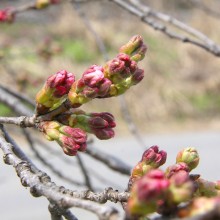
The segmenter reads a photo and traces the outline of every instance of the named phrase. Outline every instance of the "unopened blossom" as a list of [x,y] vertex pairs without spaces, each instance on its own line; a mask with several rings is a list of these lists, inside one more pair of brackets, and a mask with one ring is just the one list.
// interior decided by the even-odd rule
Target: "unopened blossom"
[[184,170],[180,170],[177,172],[173,173],[173,175],[169,178],[170,182],[169,192],[169,196],[167,199],[169,204],[180,204],[180,203],[189,201],[192,197],[194,192],[194,185],[192,181],[190,180],[188,172]]
[[180,163],[177,163],[168,167],[167,166],[166,173],[167,178],[171,178],[172,176],[180,171],[184,171],[188,173],[190,172],[188,171],[190,171],[188,166],[187,164],[183,162],[178,162]]
[[168,179],[167,181],[164,174],[162,171],[158,170],[151,170],[145,175],[143,177],[136,181],[132,187],[130,197],[128,201],[127,208],[128,213],[131,215],[140,215],[142,216],[156,211],[157,209],[158,203],[166,194],[170,184]]
[[55,140],[62,148],[65,154],[72,156],[76,155],[78,151],[85,151],[86,147],[86,143],[87,137],[86,132],[79,128],[72,128],[68,126],[65,126],[55,121],[46,121],[40,123],[39,128],[45,135],[47,139],[51,141]]
[[13,22],[15,17],[15,14],[14,14],[12,9],[10,8],[5,8],[7,9],[0,10],[0,22]]
[[123,94],[126,91],[132,86],[137,84],[138,83],[143,79],[144,75],[144,71],[138,68],[137,64],[135,61],[131,60],[130,56],[124,53],[120,53],[117,57],[113,59],[106,63],[104,70],[105,77],[111,80],[112,84],[109,94],[111,96],[115,96]]
[[153,146],[148,149],[143,153],[141,161],[136,165],[132,171],[129,181],[129,189],[133,184],[133,183],[139,179],[145,174],[151,170],[157,168],[158,168],[163,165],[166,162],[167,154],[164,150],[159,151],[159,147],[155,145],[156,146]]
[[186,148],[181,151],[177,154],[176,160],[177,164],[179,162],[183,162],[187,164],[190,170],[190,171],[198,166],[199,162],[199,155],[196,149],[192,147],[187,147],[189,148]]
[[45,84],[41,90],[40,90],[36,96],[37,108],[37,113],[39,114],[43,114],[58,107],[66,98],[71,86],[75,80],[74,74],[70,73],[69,74],[66,70],[62,70],[49,77],[48,78]]
[[142,36],[136,35],[132,37],[127,44],[123,45],[120,49],[120,52],[123,53],[128,54],[131,58],[133,60],[137,62],[142,60],[145,56],[147,50],[147,46],[144,44]]
[[107,112],[95,113],[85,113],[84,111],[80,110],[72,113],[70,112],[65,114],[61,114],[57,119],[58,120],[62,123],[70,126],[71,127],[76,127],[80,128],[89,133],[96,135],[96,137],[102,140],[109,139],[113,137],[114,137],[114,131],[113,129],[116,125],[115,120],[113,115]]
[[79,106],[97,97],[103,97],[108,96],[112,82],[104,76],[104,71],[103,67],[95,65],[93,65],[84,72],[81,78],[82,79],[77,80],[72,86],[70,91],[68,95],[69,99],[71,102],[73,106],[78,105]]

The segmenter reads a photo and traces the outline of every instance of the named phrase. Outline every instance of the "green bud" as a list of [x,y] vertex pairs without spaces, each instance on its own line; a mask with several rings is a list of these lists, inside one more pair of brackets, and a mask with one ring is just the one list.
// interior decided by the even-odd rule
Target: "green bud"
[[190,171],[195,168],[196,168],[199,163],[199,155],[196,149],[192,147],[187,147],[189,148],[186,148],[181,151],[177,154],[176,161],[177,163],[182,162],[186,163],[188,166],[190,170]]

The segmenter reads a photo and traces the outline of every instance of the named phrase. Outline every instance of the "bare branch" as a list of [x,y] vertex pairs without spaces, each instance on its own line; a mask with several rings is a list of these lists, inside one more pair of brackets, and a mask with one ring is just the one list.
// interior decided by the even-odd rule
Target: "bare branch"
[[92,190],[93,189],[90,178],[89,174],[83,162],[83,160],[82,160],[80,155],[78,155],[80,154],[76,155],[76,157],[78,161],[78,163],[80,167],[85,180],[85,184],[88,188],[88,189]]
[[5,124],[10,124],[17,125],[21,127],[33,127],[35,126],[35,122],[36,118],[35,115],[31,117],[24,116],[16,117],[0,117],[0,123]]
[[51,164],[45,159],[44,158],[38,151],[35,147],[33,138],[32,137],[30,133],[29,133],[24,129],[22,129],[24,136],[25,134],[26,139],[28,142],[31,149],[34,153],[35,155],[39,160],[39,161],[47,167],[56,175],[60,178],[64,180],[65,180],[65,181],[77,186],[81,186],[86,185],[82,183],[77,181],[73,180],[70,178],[66,176],[65,176]]
[[[113,208],[105,206],[102,206],[90,201],[96,201],[102,203],[110,200],[114,202],[123,202],[127,201],[129,194],[125,192],[120,193],[111,189],[111,188],[107,189],[102,193],[94,193],[90,191],[79,192],[66,189],[63,187],[58,187],[55,183],[51,182],[50,177],[44,173],[40,171],[36,172],[36,171],[32,169],[32,165],[22,160],[13,153],[12,148],[17,146],[13,146],[5,140],[5,131],[1,125],[0,140],[0,147],[4,154],[4,162],[10,165],[13,165],[17,173],[21,180],[22,185],[26,187],[30,187],[30,190],[33,196],[44,196],[57,205],[62,208],[79,207],[91,211],[95,213],[102,219],[111,219],[112,216],[117,216],[117,211]],[[92,200],[88,201],[81,200],[83,199]]]
[[22,104],[20,100],[13,95],[7,92],[3,89],[0,86],[0,102],[4,103],[6,105],[12,109],[16,114],[21,115],[29,116],[33,115],[33,112],[27,107],[23,104]]
[[51,215],[51,220],[63,220],[62,215],[61,215],[59,210],[58,209],[57,205],[50,203],[48,207],[48,209]]
[[[132,14],[140,18],[143,22],[147,24],[156,30],[160,31],[169,37],[174,39],[179,40],[185,43],[189,43],[197,46],[204,49],[209,52],[216,56],[220,56],[220,46],[218,45],[202,33],[187,25],[172,17],[162,13],[158,12],[155,11],[145,5],[139,3],[139,1],[135,0],[130,0],[130,2],[123,0],[108,0],[113,2]],[[195,39],[189,37],[189,36],[185,35],[181,35],[173,31],[170,31],[167,26],[166,27],[163,23],[159,23],[153,19],[158,19],[169,24],[174,26],[182,31],[187,34],[194,35]]]
[[15,90],[9,89],[9,88],[2,85],[0,85],[0,89],[1,88],[7,92],[8,93],[19,99],[20,99],[20,100],[25,102],[33,107],[35,107],[35,102],[30,98],[24,94],[19,93],[18,91],[13,91]]
[[48,208],[51,214],[51,219],[54,220],[63,220],[62,216],[66,217],[65,218],[65,219],[70,220],[78,220],[71,212],[71,211],[64,209],[61,208],[57,205],[53,203],[50,203]]
[[111,169],[125,175],[130,175],[130,172],[132,168],[119,159],[113,156],[106,153],[102,152],[95,148],[91,146],[91,143],[90,145],[87,149],[85,153],[96,159],[106,165]]
[[138,130],[138,129],[132,118],[128,109],[129,109],[126,102],[125,98],[122,94],[120,97],[120,103],[122,115],[126,122],[128,126],[130,133],[134,136],[136,141],[138,142],[140,147],[145,148],[145,144],[143,139],[139,131]]

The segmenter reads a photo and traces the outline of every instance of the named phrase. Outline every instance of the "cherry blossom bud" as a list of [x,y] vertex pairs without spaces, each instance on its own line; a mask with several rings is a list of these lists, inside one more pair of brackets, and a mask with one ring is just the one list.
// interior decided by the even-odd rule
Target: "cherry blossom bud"
[[134,182],[141,178],[141,177],[147,173],[151,170],[157,168],[161,166],[166,162],[167,154],[166,152],[162,150],[160,152],[158,146],[152,146],[143,153],[141,161],[136,165],[132,171],[131,175],[129,180],[128,189],[130,189]]
[[104,74],[103,70],[104,71],[103,67],[95,65],[93,65],[84,72],[82,78],[75,82],[72,86],[70,91],[68,95],[70,101],[71,101],[72,105],[76,105],[77,104],[81,105],[95,98],[100,97],[107,97],[112,83],[109,79],[105,78]]
[[180,171],[184,171],[188,173],[190,172],[188,171],[190,171],[188,166],[184,162],[180,162],[180,163],[175,164],[168,167],[167,166],[166,172],[166,176],[167,178],[171,178],[172,176]]
[[49,77],[48,78],[45,84],[41,90],[40,90],[36,96],[37,108],[37,110],[36,108],[38,114],[44,114],[48,112],[50,110],[52,110],[58,107],[64,101],[65,101],[67,95],[71,87],[71,86],[75,80],[75,78],[73,74],[68,72],[64,70],[62,70],[53,75]]
[[83,73],[82,80],[84,81],[85,85],[89,86],[90,87],[94,87],[98,85],[104,78],[104,75],[103,71],[104,71],[103,67],[95,65],[92,66]]
[[15,14],[13,13],[13,9],[9,8],[5,8],[7,9],[0,10],[0,22],[13,22],[15,17]]
[[147,50],[147,46],[144,44],[143,39],[141,36],[137,35],[131,38],[128,43],[124,45],[120,48],[120,52],[123,53],[128,54],[131,58],[133,60],[137,62],[143,59]]
[[115,135],[115,133],[113,129],[111,128],[106,128],[102,129],[93,129],[93,133],[95,134],[98,139],[102,140],[106,140],[114,137]]
[[132,84],[135,85],[139,83],[144,77],[144,71],[145,70],[141,69],[138,68],[134,73],[131,78]]
[[199,155],[196,149],[191,147],[187,147],[189,148],[186,148],[181,151],[177,154],[177,158],[176,159],[177,163],[179,162],[183,162],[187,164],[189,168],[190,171],[195,168],[196,168],[199,163]]
[[168,190],[169,186],[169,180],[166,179],[162,171],[158,170],[151,170],[151,171],[135,182],[131,190],[130,198],[129,198],[127,206],[127,210],[130,215],[140,215],[142,216],[156,211],[159,200],[163,198],[166,194]]
[[68,126],[65,126],[57,122],[53,121],[49,121],[45,122],[41,122],[39,126],[39,128],[45,135],[47,139],[52,141],[55,140],[62,148],[65,154],[72,156],[76,155],[78,151],[85,151],[86,147],[86,144],[87,136],[85,132],[79,128],[72,128]]
[[115,120],[113,115],[107,112],[97,113],[85,113],[84,111],[80,110],[81,111],[77,111],[61,114],[58,118],[57,116],[57,120],[63,124],[68,125],[72,127],[76,127],[80,128],[89,133],[96,135],[96,137],[102,140],[109,139],[115,136],[113,135],[115,134],[113,129],[116,125]]
[[143,153],[142,157],[142,161],[143,161],[149,165],[150,165],[154,168],[157,168],[161,166],[166,162],[167,154],[164,150],[159,151],[159,147],[155,145],[156,146],[153,146],[148,149]]
[[192,197],[194,192],[194,187],[193,183],[190,179],[189,177],[189,173],[183,170],[179,170],[181,171],[175,173],[171,176],[169,180],[170,180],[169,194],[170,196],[168,197],[169,203],[180,204],[180,203],[189,201]]

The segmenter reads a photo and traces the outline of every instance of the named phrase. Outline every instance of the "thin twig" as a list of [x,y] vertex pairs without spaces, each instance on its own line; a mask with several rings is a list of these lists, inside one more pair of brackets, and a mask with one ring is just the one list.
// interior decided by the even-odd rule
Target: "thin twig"
[[33,107],[35,107],[35,102],[30,98],[24,94],[19,93],[18,91],[13,91],[15,90],[9,89],[9,88],[2,85],[0,85],[0,89],[1,88],[10,94],[19,99],[20,99],[20,100],[25,102]]
[[91,190],[93,189],[90,178],[89,173],[86,167],[85,166],[83,161],[80,155],[78,155],[80,154],[76,155],[77,160],[80,167],[85,180],[85,185],[89,188],[87,189]]
[[21,102],[20,100],[13,95],[9,93],[0,87],[0,102],[4,103],[6,105],[12,109],[16,114],[21,115],[29,116],[33,115],[33,111],[32,111],[22,103]]
[[24,116],[16,117],[0,117],[0,123],[5,124],[10,124],[17,125],[21,127],[33,127],[35,126],[35,122],[36,118],[35,115],[31,117]]
[[[202,33],[170,16],[155,11],[143,4],[141,4],[137,1],[132,1],[133,3],[123,0],[108,0],[118,5],[127,11],[136,16],[140,18],[140,20],[147,24],[156,30],[160,31],[164,34],[173,39],[174,39],[197,46],[204,49],[209,52],[216,56],[220,56],[220,46],[218,45]],[[190,37],[186,35],[182,35],[168,29],[168,27],[162,23],[159,23],[153,19],[157,19],[161,20],[168,23],[168,24],[173,25],[183,31],[184,33],[193,35],[197,38],[196,39],[190,38]],[[134,3],[138,2],[138,4]]]
[[142,149],[145,148],[145,143],[135,123],[134,122],[128,109],[129,109],[125,99],[124,95],[121,95],[120,98],[120,104],[122,115],[124,119],[128,126],[130,133],[134,136],[136,141],[137,141],[139,145]]
[[125,175],[130,175],[130,172],[132,168],[128,165],[126,164],[121,160],[117,158],[112,155],[110,155],[99,150],[95,148],[90,144],[90,145],[87,149],[85,153],[89,155],[97,160],[101,162],[105,165],[109,167],[111,169]]

